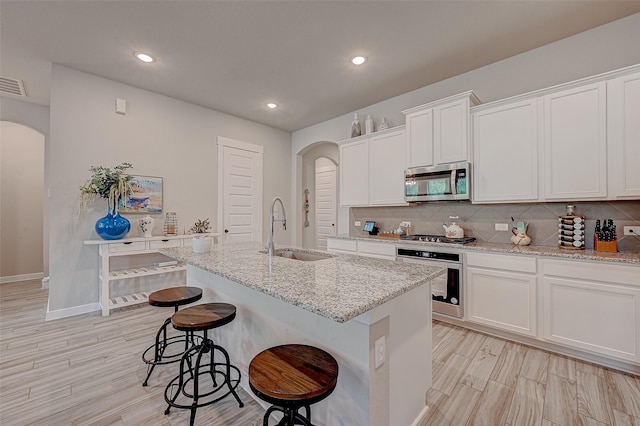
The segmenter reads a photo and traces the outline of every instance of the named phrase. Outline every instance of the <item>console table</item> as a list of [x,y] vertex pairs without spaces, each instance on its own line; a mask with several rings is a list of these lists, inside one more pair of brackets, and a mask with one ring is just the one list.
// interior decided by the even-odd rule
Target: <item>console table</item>
[[[179,235],[175,236],[155,236],[147,238],[140,237],[126,238],[118,240],[85,240],[84,245],[99,245],[99,281],[100,285],[99,300],[103,316],[108,316],[111,310],[123,307],[147,302],[149,294],[157,289],[133,292],[123,295],[112,296],[112,283],[123,280],[131,280],[135,278],[150,276],[168,276],[170,280],[170,286],[186,285],[186,267],[184,262],[177,262],[159,253],[158,249],[165,248],[187,246],[191,244],[192,235]],[[222,235],[217,233],[207,233],[213,238]]]

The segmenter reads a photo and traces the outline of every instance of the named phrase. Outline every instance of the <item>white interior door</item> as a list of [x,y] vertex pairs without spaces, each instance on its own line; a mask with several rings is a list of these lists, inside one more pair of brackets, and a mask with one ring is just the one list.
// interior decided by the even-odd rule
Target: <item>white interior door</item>
[[218,137],[218,159],[219,217],[218,226],[224,233],[224,242],[249,242],[262,240],[262,194],[263,160],[262,147],[225,138]]
[[316,248],[326,250],[327,246],[327,237],[336,235],[336,165],[327,159],[323,158],[319,158],[316,162],[315,189],[315,203],[316,233]]

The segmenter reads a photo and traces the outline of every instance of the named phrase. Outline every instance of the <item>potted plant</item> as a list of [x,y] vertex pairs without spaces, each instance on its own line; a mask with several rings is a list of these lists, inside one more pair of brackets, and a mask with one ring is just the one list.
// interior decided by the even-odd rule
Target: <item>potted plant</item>
[[131,183],[132,177],[124,172],[133,167],[130,163],[125,162],[112,168],[100,166],[91,166],[89,170],[92,174],[91,178],[86,181],[80,188],[80,215],[82,215],[90,203],[94,201],[96,197],[108,200],[108,211],[107,215],[96,222],[95,228],[98,235],[102,238],[108,240],[114,240],[123,238],[130,231],[130,221],[119,214],[119,206],[126,204],[128,197],[133,193],[133,188]]
[[194,235],[192,239],[192,246],[193,252],[198,253],[205,253],[211,250],[212,243],[212,239],[210,235],[206,234],[211,228],[209,218],[202,220],[198,219],[190,229],[190,230]]

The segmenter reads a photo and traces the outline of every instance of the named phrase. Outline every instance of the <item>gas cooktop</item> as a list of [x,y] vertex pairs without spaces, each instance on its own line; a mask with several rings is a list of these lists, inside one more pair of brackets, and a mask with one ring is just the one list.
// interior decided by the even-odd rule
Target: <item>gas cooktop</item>
[[477,239],[473,237],[455,238],[449,238],[445,236],[441,235],[433,235],[415,234],[413,235],[405,236],[401,237],[402,240],[415,241],[432,242],[452,244],[464,244],[471,243]]

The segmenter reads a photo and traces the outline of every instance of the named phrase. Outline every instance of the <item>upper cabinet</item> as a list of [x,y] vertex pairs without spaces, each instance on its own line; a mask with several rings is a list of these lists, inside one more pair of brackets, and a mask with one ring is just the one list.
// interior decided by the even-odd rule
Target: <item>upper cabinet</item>
[[609,170],[609,193],[611,199],[623,199],[631,197],[640,197],[640,168],[638,162],[640,158],[640,72],[620,77],[607,82],[608,100],[608,148]]
[[417,167],[451,163],[469,160],[471,151],[470,142],[470,107],[479,103],[479,99],[470,91],[461,94],[403,111],[406,117],[406,150],[406,167]]
[[543,96],[544,108],[544,156],[543,173],[545,185],[544,198],[548,200],[589,199],[607,198],[607,147],[606,128],[607,124],[606,109],[606,81],[577,87]]
[[340,206],[346,206],[402,205],[406,204],[404,200],[404,191],[405,131],[402,126],[370,135],[358,137],[355,141],[345,141],[340,144]]
[[538,184],[539,121],[541,102],[536,98],[496,104],[490,107],[479,106],[472,114],[474,147],[473,152],[473,202],[496,202],[535,201],[539,199]]

